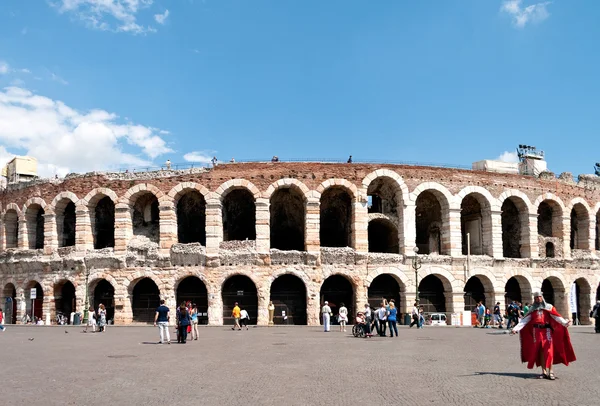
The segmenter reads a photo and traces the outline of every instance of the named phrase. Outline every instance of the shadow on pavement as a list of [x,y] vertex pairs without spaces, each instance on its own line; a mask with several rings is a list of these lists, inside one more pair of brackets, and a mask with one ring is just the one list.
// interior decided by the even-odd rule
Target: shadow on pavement
[[467,375],[465,376],[492,375],[510,377],[520,378],[525,379],[538,379],[539,375],[540,374],[532,373],[528,373],[508,372],[475,372],[475,373],[471,375]]

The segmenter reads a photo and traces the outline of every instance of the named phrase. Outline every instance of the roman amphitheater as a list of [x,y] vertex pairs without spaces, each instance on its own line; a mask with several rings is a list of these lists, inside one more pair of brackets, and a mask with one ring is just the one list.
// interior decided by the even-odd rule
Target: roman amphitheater
[[183,300],[193,300],[199,307],[202,323],[212,325],[229,324],[232,305],[238,300],[258,326],[268,324],[268,304],[275,302],[275,323],[318,325],[321,302],[328,299],[335,313],[341,301],[352,311],[385,298],[395,298],[402,312],[409,312],[417,294],[426,311],[454,313],[472,309],[476,301],[484,300],[487,306],[512,300],[531,302],[532,291],[540,288],[561,313],[570,317],[569,300],[572,291],[577,297],[577,312],[582,324],[589,323],[589,311],[598,294],[600,237],[600,180],[594,176],[580,176],[576,182],[568,173],[557,177],[546,171],[538,177],[422,166],[361,164],[257,162],[221,164],[211,168],[120,173],[90,173],[9,185],[0,197],[0,301],[17,324],[26,312],[53,321],[56,312],[83,311],[87,290],[91,306],[106,305],[115,324],[145,323],[151,320],[160,297],[171,307]]

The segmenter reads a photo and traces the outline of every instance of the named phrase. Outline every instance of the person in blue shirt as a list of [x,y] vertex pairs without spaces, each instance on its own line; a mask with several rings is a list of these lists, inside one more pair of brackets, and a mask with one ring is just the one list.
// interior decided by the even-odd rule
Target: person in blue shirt
[[178,342],[185,344],[187,340],[187,333],[188,327],[191,323],[191,317],[189,312],[185,305],[182,305],[179,310],[178,315],[177,313],[179,331]]
[[165,337],[169,345],[171,343],[170,338],[170,334],[168,328],[168,324],[170,316],[169,315],[170,310],[165,304],[165,300],[161,300],[160,305],[156,310],[154,321],[155,328],[158,324],[159,330],[160,340],[159,344],[163,344]]
[[198,309],[196,303],[192,303],[191,316],[191,320],[192,326],[191,331],[193,340],[198,340]]
[[389,304],[389,310],[387,314],[387,318],[390,332],[390,337],[393,337],[395,331],[396,337],[398,337],[397,322],[397,310],[393,302],[392,302],[390,303]]

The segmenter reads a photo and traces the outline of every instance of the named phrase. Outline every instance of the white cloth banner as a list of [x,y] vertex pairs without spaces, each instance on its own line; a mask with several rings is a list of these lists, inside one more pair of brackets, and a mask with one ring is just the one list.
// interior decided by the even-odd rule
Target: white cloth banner
[[576,283],[573,283],[571,287],[569,300],[570,310],[571,313],[577,313],[577,298]]

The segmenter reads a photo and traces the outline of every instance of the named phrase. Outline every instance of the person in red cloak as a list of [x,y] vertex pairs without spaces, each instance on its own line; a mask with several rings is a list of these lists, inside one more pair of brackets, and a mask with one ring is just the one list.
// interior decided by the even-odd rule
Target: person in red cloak
[[576,359],[567,328],[572,322],[563,318],[552,305],[545,302],[541,292],[534,292],[534,303],[525,317],[512,329],[511,335],[520,332],[521,350],[521,362],[527,362],[527,368],[532,370],[534,366],[541,366],[542,372],[539,378],[552,380],[556,379],[552,369],[554,364],[563,364],[568,365]]

